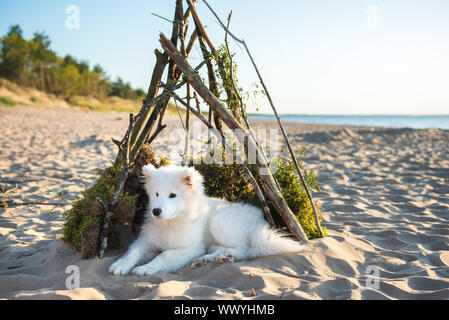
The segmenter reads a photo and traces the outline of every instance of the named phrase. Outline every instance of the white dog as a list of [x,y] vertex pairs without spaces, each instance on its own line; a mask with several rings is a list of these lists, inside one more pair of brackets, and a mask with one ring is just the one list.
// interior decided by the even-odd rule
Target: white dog
[[[192,262],[191,267],[196,268],[213,261],[220,263],[229,262],[269,255],[299,251],[302,246],[297,242],[284,237],[281,233],[272,230],[264,219],[262,210],[248,204],[230,203],[222,199],[210,198],[204,194],[203,177],[193,168],[174,166],[168,166],[156,169],[151,165],[147,165],[142,169],[145,183],[145,189],[149,196],[149,205],[146,219],[139,235],[135,242],[131,245],[125,255],[110,266],[109,272],[115,275],[126,275],[131,271],[138,276],[151,275],[159,271],[174,272]],[[135,266],[150,260],[149,263],[136,267]]]

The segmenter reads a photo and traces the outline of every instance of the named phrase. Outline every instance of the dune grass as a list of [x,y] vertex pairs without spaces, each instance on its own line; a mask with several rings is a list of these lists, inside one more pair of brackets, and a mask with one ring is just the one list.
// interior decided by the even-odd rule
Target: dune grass
[[[61,96],[57,96],[40,91],[34,88],[22,87],[6,79],[0,78],[0,87],[10,93],[13,97],[17,97],[17,100],[5,95],[0,95],[0,106],[12,107],[20,105],[42,105],[49,104],[53,105],[57,104],[66,105],[68,104],[74,107],[86,108],[92,111],[101,112],[117,112],[132,113],[136,114],[140,111],[142,103],[141,99],[131,100],[133,99],[124,99],[116,96],[112,96],[100,99],[89,96],[76,95],[70,98],[65,98]],[[167,107],[165,114],[168,115],[178,115],[178,110],[183,117],[185,114],[185,109],[180,106],[176,107],[171,101]]]
[[9,97],[5,96],[0,96],[0,105],[9,107],[13,107],[17,105],[18,103],[14,100]]

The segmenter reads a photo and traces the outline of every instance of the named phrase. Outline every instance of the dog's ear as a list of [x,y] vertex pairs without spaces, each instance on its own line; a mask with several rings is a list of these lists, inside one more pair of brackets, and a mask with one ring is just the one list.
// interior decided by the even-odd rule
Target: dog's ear
[[152,164],[149,164],[142,167],[142,176],[144,180],[146,180],[150,179],[152,174],[153,174],[156,169]]
[[193,189],[196,189],[198,183],[201,178],[201,177],[197,171],[192,167],[188,168],[187,167],[181,177],[181,181],[185,184]]

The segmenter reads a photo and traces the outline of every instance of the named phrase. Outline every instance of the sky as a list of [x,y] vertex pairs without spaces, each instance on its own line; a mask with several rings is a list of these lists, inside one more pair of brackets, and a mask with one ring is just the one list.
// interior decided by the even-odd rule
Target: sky
[[[449,0],[280,0],[276,1],[264,0],[208,0],[224,22],[230,11],[233,11],[230,30],[238,37],[245,39],[258,66],[279,113],[284,114],[449,114]],[[0,34],[4,35],[11,24],[20,24],[27,39],[36,31],[45,31],[52,41],[51,48],[59,55],[71,54],[80,59],[88,60],[91,65],[101,64],[112,80],[119,76],[136,87],[147,88],[155,60],[154,49],[159,48],[159,32],[171,35],[171,23],[157,17],[151,13],[172,19],[175,0],[93,0],[0,0]],[[253,92],[257,77],[243,48],[231,40],[231,47],[238,70],[239,85],[249,92]],[[209,35],[217,47],[224,42],[224,33],[203,2],[199,0],[197,8]],[[260,95],[247,101],[248,112],[270,113],[270,107],[265,98]],[[71,5],[79,8],[79,28],[73,28],[73,11],[65,12]],[[189,62],[194,66],[201,62],[200,50],[196,47]],[[191,21],[190,30],[195,28]]]

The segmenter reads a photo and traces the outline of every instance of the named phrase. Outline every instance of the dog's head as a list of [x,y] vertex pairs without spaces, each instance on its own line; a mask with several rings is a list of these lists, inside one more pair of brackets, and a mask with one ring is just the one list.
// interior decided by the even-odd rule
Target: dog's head
[[145,189],[149,197],[149,209],[148,214],[154,218],[159,219],[166,219],[166,220],[178,218],[183,219],[193,219],[197,213],[196,207],[198,203],[197,198],[201,196],[203,192],[203,178],[194,168],[190,168],[177,166],[167,166],[157,169],[151,164],[143,167],[142,171]]

